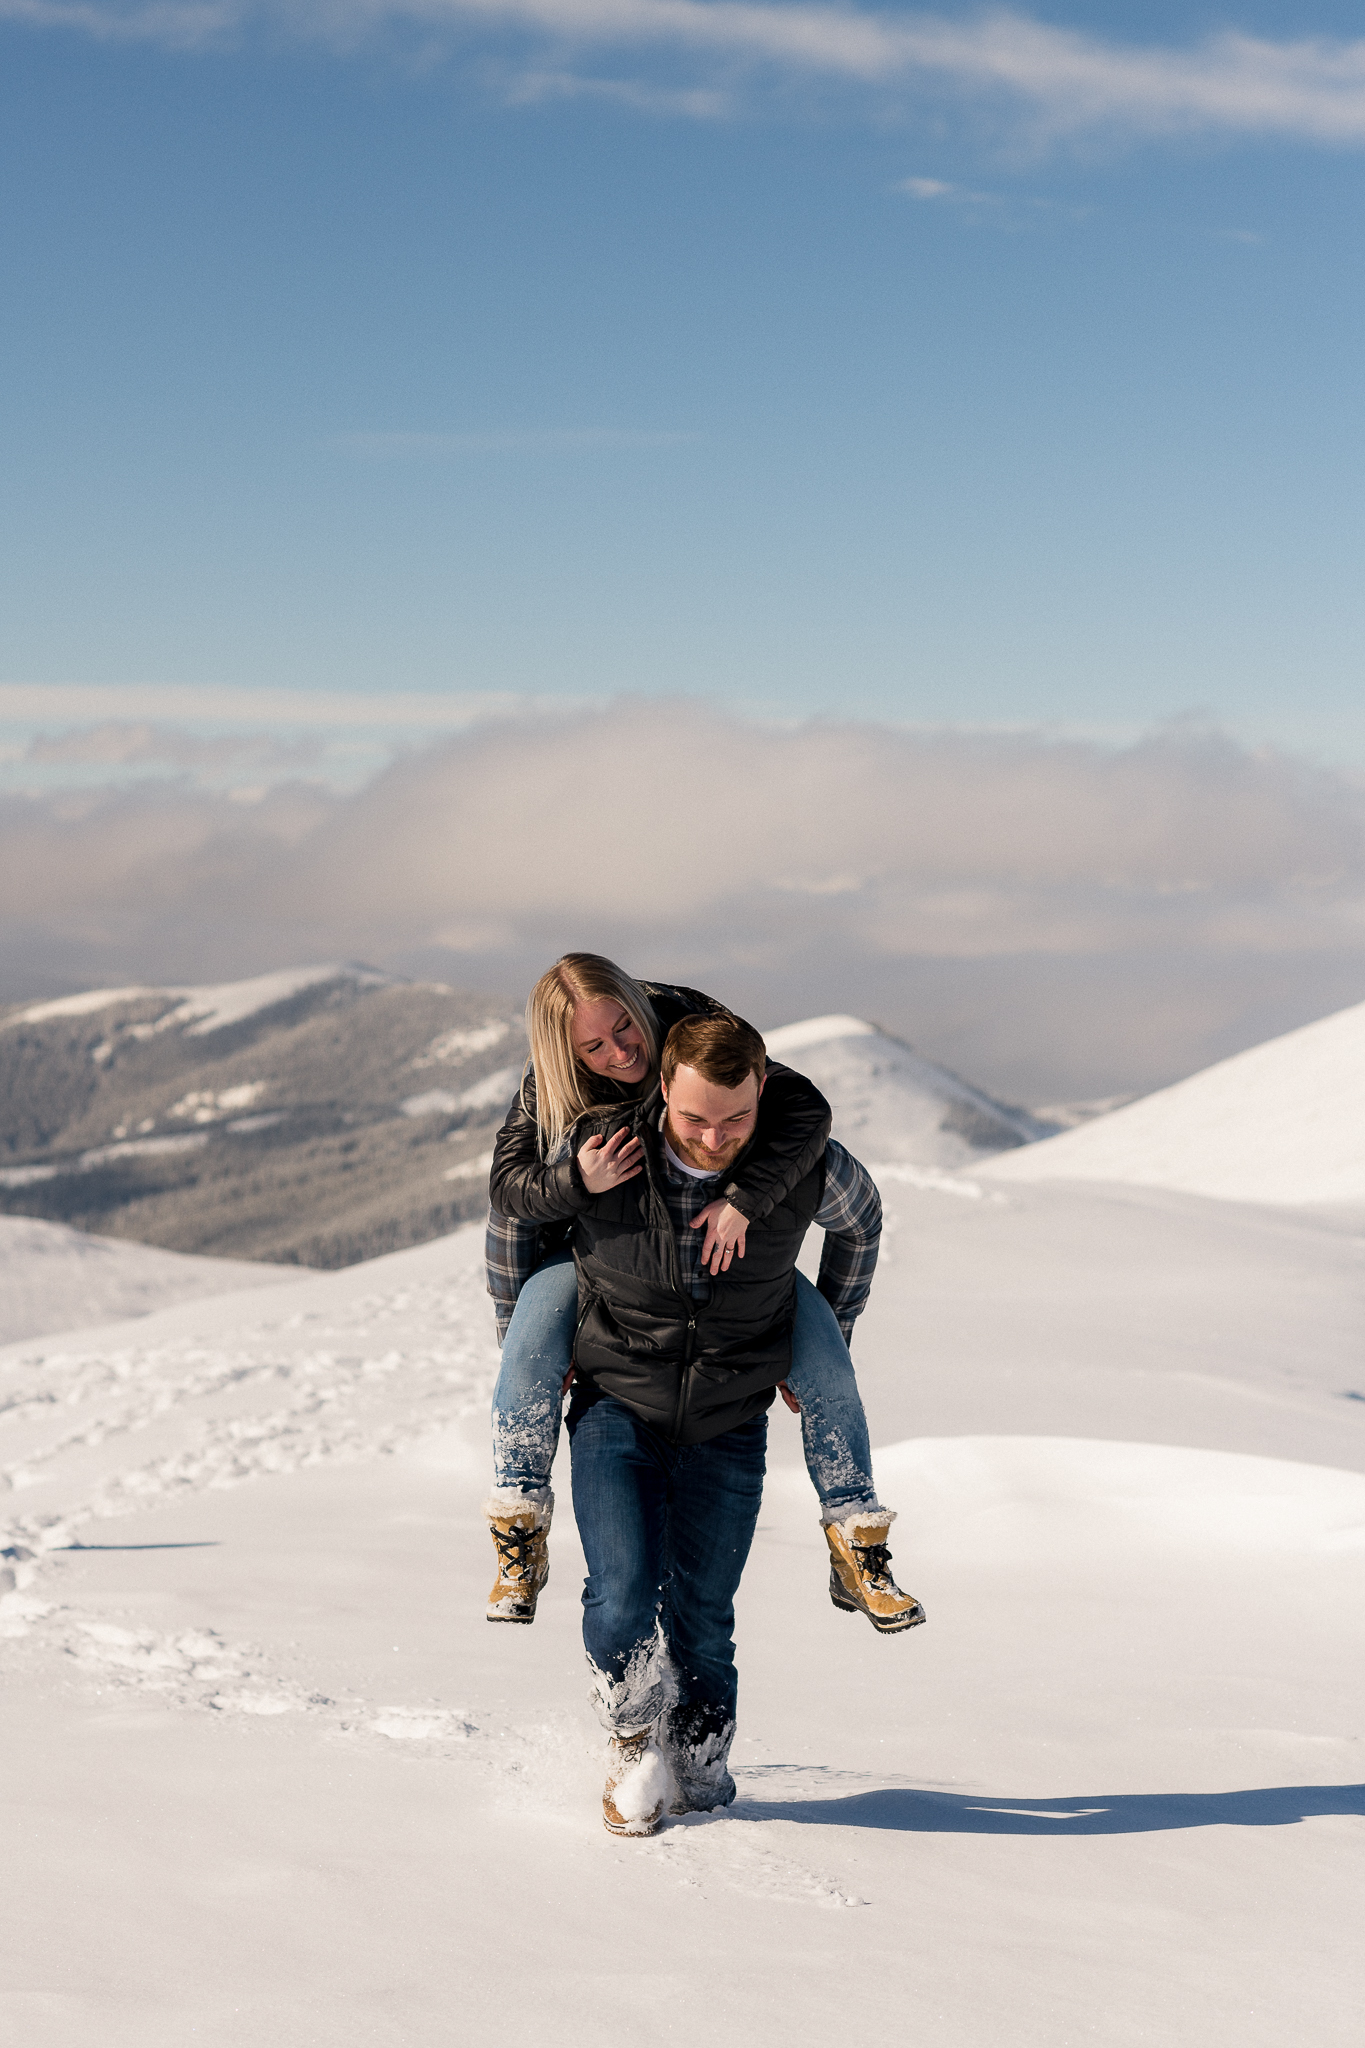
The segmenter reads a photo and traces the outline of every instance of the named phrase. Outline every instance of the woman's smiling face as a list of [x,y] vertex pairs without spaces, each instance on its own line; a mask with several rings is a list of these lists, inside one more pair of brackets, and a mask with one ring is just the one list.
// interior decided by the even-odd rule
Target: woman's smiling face
[[580,1062],[594,1073],[628,1085],[643,1082],[649,1069],[643,1036],[626,1010],[612,998],[582,1001],[575,1006],[572,1025],[574,1050]]

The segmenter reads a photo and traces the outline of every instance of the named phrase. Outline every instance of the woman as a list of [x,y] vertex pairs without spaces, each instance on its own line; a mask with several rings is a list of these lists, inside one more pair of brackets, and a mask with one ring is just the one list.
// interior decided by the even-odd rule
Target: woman
[[[567,1239],[574,1214],[642,1171],[638,1139],[592,1137],[577,1151],[571,1135],[576,1122],[593,1108],[649,1093],[657,1083],[660,1044],[673,1024],[690,1014],[729,1014],[709,998],[687,988],[637,983],[601,955],[567,954],[541,978],[526,1005],[531,1054],[521,1088],[495,1143],[487,1263],[504,1351],[493,1404],[495,1487],[486,1505],[500,1567],[488,1608],[489,1620],[529,1623],[548,1572],[547,1537],[553,1503],[549,1482],[572,1359],[578,1283]],[[791,1370],[781,1391],[789,1407],[801,1414],[807,1464],[826,1525],[879,1509],[871,1474],[868,1430],[845,1339],[825,1298],[798,1273]],[[701,1211],[702,1262],[714,1276],[744,1254],[746,1231],[809,1172],[823,1154],[831,1121],[827,1102],[805,1077],[771,1064],[754,1139],[727,1183],[726,1196]]]

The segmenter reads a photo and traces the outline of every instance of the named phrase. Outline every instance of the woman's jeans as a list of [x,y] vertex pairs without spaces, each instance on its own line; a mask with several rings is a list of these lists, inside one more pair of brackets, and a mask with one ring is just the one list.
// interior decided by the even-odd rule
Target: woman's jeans
[[[545,1260],[522,1288],[503,1346],[501,1367],[493,1399],[494,1470],[496,1486],[532,1496],[547,1488],[560,1430],[563,1382],[570,1369],[577,1316],[577,1282],[571,1254],[563,1251]],[[802,1435],[807,1467],[827,1522],[876,1505],[867,1423],[848,1349],[831,1308],[811,1283],[798,1272],[792,1361],[786,1384],[800,1404]]]

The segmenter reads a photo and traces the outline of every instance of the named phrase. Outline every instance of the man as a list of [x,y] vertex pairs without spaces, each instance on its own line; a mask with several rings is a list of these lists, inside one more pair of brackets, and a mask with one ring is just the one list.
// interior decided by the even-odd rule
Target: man
[[[604,1138],[625,1128],[638,1143],[642,1171],[594,1199],[573,1221],[573,1246],[580,1284],[576,1377],[569,1415],[574,1507],[589,1570],[584,1596],[584,1633],[598,1710],[612,1737],[603,1821],[615,1834],[651,1834],[663,1813],[723,1807],[736,1795],[727,1766],[737,1699],[732,1605],[755,1529],[765,1470],[766,1412],[790,1365],[796,1257],[812,1222],[827,1230],[820,1284],[847,1335],[868,1294],[881,1227],[880,1200],[866,1171],[836,1142],[761,1222],[749,1225],[741,1257],[712,1273],[694,1223],[753,1136],[767,1060],[761,1036],[736,1017],[689,1017],[672,1028],[663,1051],[659,1092],[642,1104],[604,1114],[596,1126]],[[864,1610],[883,1629],[912,1626],[924,1613],[890,1578],[885,1509],[828,1525],[835,1604]]]

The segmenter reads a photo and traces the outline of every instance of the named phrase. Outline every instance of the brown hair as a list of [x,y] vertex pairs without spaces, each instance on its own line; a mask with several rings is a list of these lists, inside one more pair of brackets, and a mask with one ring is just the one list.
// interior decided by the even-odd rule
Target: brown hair
[[580,1001],[614,1000],[628,1013],[644,1041],[651,1076],[658,1063],[658,1030],[652,1006],[642,987],[607,957],[579,951],[563,956],[535,983],[525,1010],[531,1058],[521,1086],[522,1107],[527,1108],[525,1092],[527,1074],[533,1066],[535,1078],[535,1113],[542,1158],[550,1156],[579,1117],[598,1103],[591,1086],[592,1077],[580,1062],[573,1043],[573,1014]]
[[761,1035],[744,1020],[728,1013],[720,1015],[694,1015],[684,1018],[672,1027],[665,1042],[661,1062],[661,1075],[670,1087],[680,1066],[691,1068],[715,1086],[731,1089],[739,1088],[751,1073],[762,1083],[766,1071],[767,1051]]

